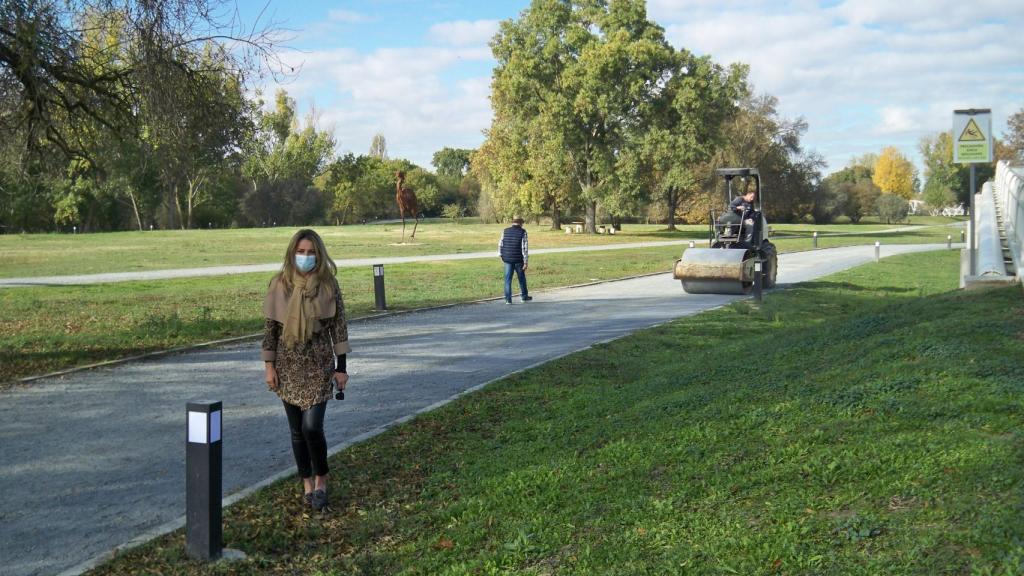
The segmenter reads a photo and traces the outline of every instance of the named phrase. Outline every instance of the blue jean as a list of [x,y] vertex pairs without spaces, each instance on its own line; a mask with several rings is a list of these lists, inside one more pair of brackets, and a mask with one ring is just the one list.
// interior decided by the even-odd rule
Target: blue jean
[[506,301],[510,302],[512,297],[511,286],[513,271],[517,275],[521,293],[521,297],[526,297],[528,294],[525,272],[523,269],[523,263],[519,262],[504,262],[504,296]]

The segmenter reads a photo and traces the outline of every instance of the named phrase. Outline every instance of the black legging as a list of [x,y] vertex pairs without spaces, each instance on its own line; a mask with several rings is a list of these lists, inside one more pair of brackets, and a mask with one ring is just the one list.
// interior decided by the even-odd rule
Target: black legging
[[293,451],[299,474],[303,478],[309,478],[313,475],[322,476],[328,473],[326,441],[323,428],[326,401],[312,406],[307,410],[303,410],[299,407],[283,401],[289,424]]

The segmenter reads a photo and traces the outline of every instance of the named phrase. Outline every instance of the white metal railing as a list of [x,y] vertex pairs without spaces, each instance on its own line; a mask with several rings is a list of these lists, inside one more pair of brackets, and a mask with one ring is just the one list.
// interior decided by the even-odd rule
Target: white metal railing
[[977,252],[975,276],[1006,276],[1006,268],[1003,257],[1000,233],[997,222],[996,211],[996,200],[991,182],[984,182],[981,193],[976,196],[975,207],[977,211],[976,222],[977,233],[976,240]]
[[997,163],[994,191],[996,203],[999,207],[1003,220],[1004,228],[1018,278],[1024,279],[1024,275],[1021,271],[1024,263],[1024,167],[1010,167],[1004,160]]

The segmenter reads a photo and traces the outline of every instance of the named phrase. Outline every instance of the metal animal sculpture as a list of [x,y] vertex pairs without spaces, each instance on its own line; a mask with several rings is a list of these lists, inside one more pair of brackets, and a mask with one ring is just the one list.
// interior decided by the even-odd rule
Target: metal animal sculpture
[[414,238],[418,222],[418,208],[417,199],[414,191],[410,188],[404,186],[405,176],[404,172],[398,171],[396,174],[397,179],[396,186],[396,199],[402,220],[402,241],[404,244],[405,232],[405,221],[407,211],[414,219],[414,229],[409,237]]

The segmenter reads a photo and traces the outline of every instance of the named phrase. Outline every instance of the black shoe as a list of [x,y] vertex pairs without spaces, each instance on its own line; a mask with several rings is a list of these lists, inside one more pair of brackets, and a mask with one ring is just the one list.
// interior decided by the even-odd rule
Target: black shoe
[[317,490],[312,493],[311,498],[311,504],[314,509],[320,511],[324,510],[328,505],[328,500],[327,493],[323,490]]
[[309,493],[305,493],[303,496],[303,500],[305,504],[311,506],[312,504],[313,493],[311,492]]
[[527,295],[528,296],[522,296],[521,299],[524,302],[532,301],[533,299],[532,297]]

